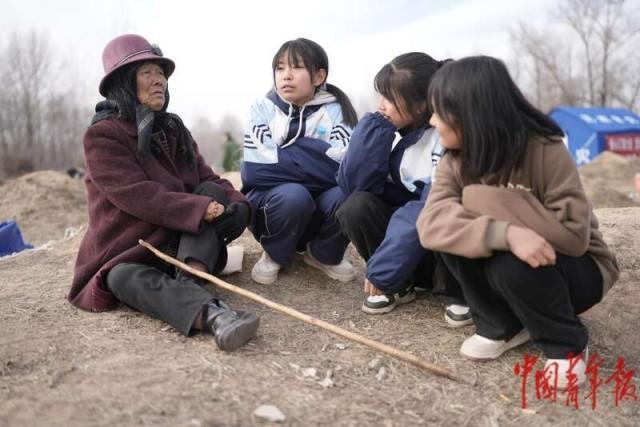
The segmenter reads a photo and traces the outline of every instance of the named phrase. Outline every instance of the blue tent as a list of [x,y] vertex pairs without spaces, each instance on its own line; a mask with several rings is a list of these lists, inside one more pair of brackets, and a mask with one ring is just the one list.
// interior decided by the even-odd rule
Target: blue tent
[[27,249],[33,248],[33,246],[24,242],[21,232],[17,224],[14,220],[7,220],[9,221],[0,222],[0,257]]
[[565,141],[577,165],[588,163],[602,151],[608,150],[624,156],[635,157],[640,156],[640,117],[628,110],[619,108],[585,108],[560,106],[552,110],[549,115],[564,131],[566,137]]

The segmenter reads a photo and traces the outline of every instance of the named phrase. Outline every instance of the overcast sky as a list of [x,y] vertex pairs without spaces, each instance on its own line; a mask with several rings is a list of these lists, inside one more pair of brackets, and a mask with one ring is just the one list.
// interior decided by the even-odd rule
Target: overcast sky
[[313,39],[325,48],[330,59],[329,81],[343,89],[357,106],[371,96],[373,77],[380,67],[397,55],[409,51],[423,51],[438,59],[482,53],[506,59],[512,54],[508,30],[521,21],[541,25],[547,19],[554,0],[355,0],[282,1],[278,0],[189,1],[139,0],[135,1],[43,0],[2,0],[0,19],[0,36],[3,41],[11,32],[35,30],[45,34],[55,49],[66,61],[65,70],[83,88],[87,88],[87,102],[92,104],[99,99],[97,86],[102,75],[101,53],[108,41],[121,34],[136,33],[159,45],[165,54],[177,63],[176,71],[170,80],[171,100],[170,110],[181,115],[188,125],[203,116],[217,123],[226,112],[244,119],[251,101],[267,92],[272,83],[271,58],[285,40],[301,37]]

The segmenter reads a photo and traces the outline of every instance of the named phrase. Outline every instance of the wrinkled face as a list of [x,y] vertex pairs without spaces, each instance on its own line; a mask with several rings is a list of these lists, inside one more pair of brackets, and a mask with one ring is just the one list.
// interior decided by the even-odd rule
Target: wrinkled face
[[412,117],[399,109],[393,104],[393,102],[382,95],[380,95],[378,110],[386,118],[393,123],[396,128],[399,129],[405,128],[413,122],[413,117]]
[[155,111],[161,111],[165,103],[165,96],[168,83],[163,70],[158,64],[150,62],[146,62],[136,71],[136,78],[137,96],[140,103],[149,107]]
[[440,136],[440,141],[443,147],[450,150],[457,150],[461,148],[461,144],[459,136],[457,131],[449,125],[443,121],[439,115],[434,112],[429,120],[429,124],[433,126],[436,130]]
[[326,77],[326,70],[320,68],[312,77],[299,56],[297,59],[297,64],[289,64],[288,59],[288,52],[284,52],[277,64],[274,74],[276,89],[281,98],[299,107],[312,100],[315,94],[316,87],[321,85]]

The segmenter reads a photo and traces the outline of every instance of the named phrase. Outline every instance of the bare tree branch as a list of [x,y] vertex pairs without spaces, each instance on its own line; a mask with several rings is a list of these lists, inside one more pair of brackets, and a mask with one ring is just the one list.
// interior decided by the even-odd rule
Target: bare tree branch
[[[640,9],[636,4],[623,0],[563,0],[553,10],[551,14],[553,21],[545,26],[545,30],[539,30],[520,24],[513,32],[519,62],[529,64],[533,77],[529,83],[529,89],[538,106],[551,106],[566,103],[573,105],[598,106],[620,105],[637,110],[640,106],[638,67],[626,66],[632,59],[637,57],[640,50]],[[552,31],[555,25],[558,30]]]

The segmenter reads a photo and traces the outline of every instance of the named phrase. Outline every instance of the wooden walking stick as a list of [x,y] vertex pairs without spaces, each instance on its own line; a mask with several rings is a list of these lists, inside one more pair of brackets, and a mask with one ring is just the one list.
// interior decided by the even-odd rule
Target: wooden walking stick
[[212,275],[199,271],[176,259],[165,254],[140,238],[139,244],[146,248],[163,260],[190,273],[195,276],[202,278],[222,288],[234,293],[241,295],[294,318],[329,331],[344,338],[351,340],[410,363],[411,363],[436,375],[445,377],[458,382],[461,380],[448,370],[433,364],[427,362],[412,354],[368,338],[313,317],[281,304],[272,301],[252,292],[228,283]]

